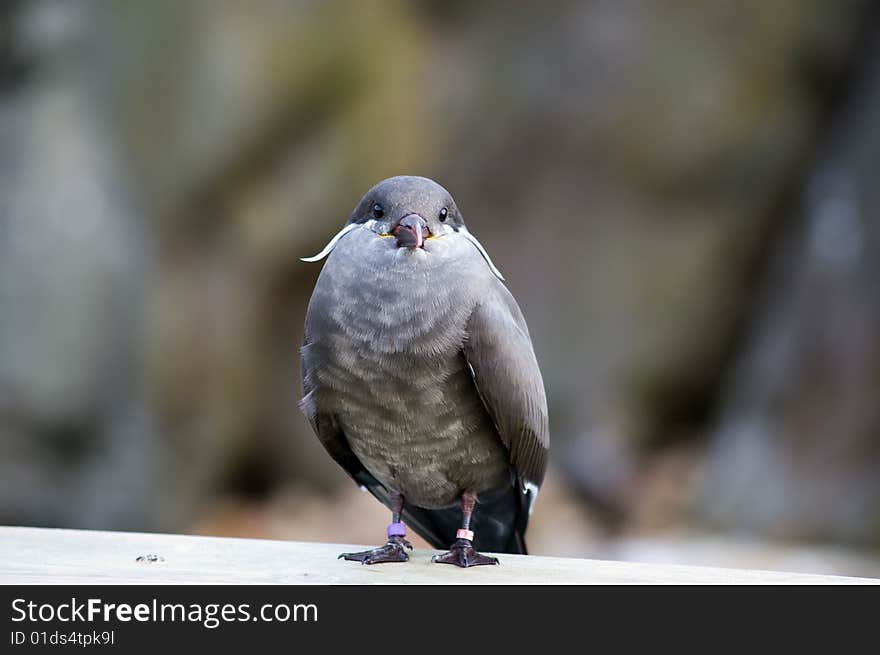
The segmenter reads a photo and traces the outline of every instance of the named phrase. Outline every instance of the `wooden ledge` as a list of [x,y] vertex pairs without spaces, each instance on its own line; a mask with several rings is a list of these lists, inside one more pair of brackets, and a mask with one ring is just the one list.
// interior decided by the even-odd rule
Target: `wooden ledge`
[[0,527],[0,584],[464,584],[880,584],[879,579],[749,570],[533,556],[500,555],[502,565],[463,569],[429,562],[433,551],[415,550],[407,563],[366,566],[337,559],[339,552],[363,549],[367,546],[176,535],[12,527]]

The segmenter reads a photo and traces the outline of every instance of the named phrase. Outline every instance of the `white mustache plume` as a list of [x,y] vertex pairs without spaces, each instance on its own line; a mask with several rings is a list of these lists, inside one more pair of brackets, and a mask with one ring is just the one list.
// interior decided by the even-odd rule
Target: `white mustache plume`
[[[328,256],[338,243],[340,239],[353,230],[362,227],[361,224],[353,223],[345,226],[335,234],[323,249],[314,256],[301,258],[301,261],[310,263],[317,262]],[[505,280],[499,269],[495,266],[487,252],[477,238],[468,232],[466,228],[462,227],[458,233],[460,234],[476,247],[494,275],[501,281]],[[369,228],[374,221],[370,221],[362,226]]]
[[476,247],[488,265],[493,274],[500,280],[504,282],[504,277],[492,261],[487,252],[480,242],[471,234],[466,230],[468,229],[461,227],[458,232]]
[[321,251],[314,256],[301,258],[301,261],[306,262],[317,262],[328,256],[335,247],[341,238],[353,230],[362,226],[356,223],[345,225],[339,232],[338,231]]

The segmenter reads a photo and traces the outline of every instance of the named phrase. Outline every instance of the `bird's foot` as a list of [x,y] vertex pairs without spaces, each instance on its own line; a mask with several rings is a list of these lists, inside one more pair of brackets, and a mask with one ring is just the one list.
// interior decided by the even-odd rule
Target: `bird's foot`
[[447,553],[440,555],[436,555],[432,557],[432,562],[450,564],[465,568],[473,566],[488,565],[495,565],[499,564],[499,560],[495,557],[482,555],[475,550],[470,540],[459,538],[452,545]]
[[401,536],[390,536],[386,545],[369,550],[350,553],[342,553],[337,558],[352,561],[358,561],[365,565],[392,562],[403,562],[408,561],[409,557],[405,551],[407,549],[412,550],[413,547],[410,542]]

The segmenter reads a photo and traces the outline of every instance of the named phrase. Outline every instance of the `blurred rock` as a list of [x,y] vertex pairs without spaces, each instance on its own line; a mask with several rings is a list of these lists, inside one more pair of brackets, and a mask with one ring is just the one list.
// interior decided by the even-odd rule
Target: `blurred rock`
[[864,72],[835,122],[792,221],[776,245],[744,347],[728,379],[720,423],[712,438],[705,475],[697,493],[701,515],[721,527],[745,529],[779,538],[836,541],[880,547],[880,277],[877,254],[880,243],[880,124],[880,39],[875,38]]
[[31,32],[30,49],[20,54],[30,61],[31,74],[6,90],[0,110],[0,354],[0,523],[107,528],[155,525],[158,516],[168,515],[170,504],[163,491],[162,443],[157,439],[142,382],[142,315],[149,272],[149,248],[135,209],[128,201],[127,181],[120,168],[114,142],[101,128],[100,115],[91,101],[80,58],[73,55],[81,38],[80,8],[38,2],[19,15],[12,31]]

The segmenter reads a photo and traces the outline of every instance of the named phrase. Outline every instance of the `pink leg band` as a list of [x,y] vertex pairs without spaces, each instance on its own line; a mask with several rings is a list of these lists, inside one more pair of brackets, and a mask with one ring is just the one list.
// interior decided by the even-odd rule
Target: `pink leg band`
[[406,537],[406,525],[402,522],[393,522],[388,525],[387,530],[387,535],[389,538],[397,536],[402,537]]
[[461,528],[457,531],[456,536],[457,539],[464,539],[469,541],[473,541],[474,532],[470,530]]

